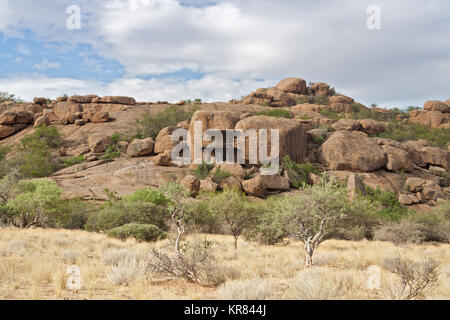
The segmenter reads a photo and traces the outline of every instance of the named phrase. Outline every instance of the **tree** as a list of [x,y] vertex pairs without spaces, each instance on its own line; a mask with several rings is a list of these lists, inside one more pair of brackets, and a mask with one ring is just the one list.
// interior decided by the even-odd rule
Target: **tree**
[[177,235],[175,241],[175,250],[177,254],[180,254],[180,247],[179,245],[181,237],[185,232],[185,214],[187,209],[186,202],[190,195],[188,190],[178,184],[173,182],[170,182],[160,187],[162,192],[164,196],[170,200],[168,203],[168,210],[170,214],[171,219],[177,230]]
[[254,208],[250,202],[246,198],[244,194],[235,189],[226,189],[226,190],[210,199],[209,204],[211,211],[217,213],[222,221],[223,220],[228,230],[234,236],[234,248],[237,249],[237,243],[244,230],[251,227],[255,216],[254,212],[255,212]]
[[297,237],[303,242],[306,253],[306,267],[312,266],[314,252],[333,230],[333,227],[350,211],[350,204],[347,199],[346,189],[338,185],[332,180],[326,181],[321,185],[309,186],[299,192],[294,196],[286,196],[280,199],[275,205],[275,210],[281,211],[288,224],[291,235]]

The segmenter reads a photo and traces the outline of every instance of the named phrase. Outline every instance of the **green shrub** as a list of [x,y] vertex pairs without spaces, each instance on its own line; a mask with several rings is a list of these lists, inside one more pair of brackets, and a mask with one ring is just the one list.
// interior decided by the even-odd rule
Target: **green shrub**
[[321,174],[317,167],[310,163],[294,163],[289,156],[283,157],[281,168],[286,171],[289,177],[290,183],[293,188],[299,188],[305,185],[309,184],[309,174],[312,173],[319,175]]
[[104,154],[101,158],[102,159],[109,159],[111,160],[117,158],[121,156],[121,152],[120,151],[115,144],[110,146],[108,146],[105,151]]
[[35,146],[39,141],[39,143],[43,142],[47,146],[54,149],[60,147],[62,143],[62,139],[57,128],[53,126],[44,126],[39,127],[35,129],[33,133],[28,135],[21,140],[21,143],[25,149]]
[[[203,233],[208,233],[213,234],[222,233],[224,230],[217,212],[210,210],[208,202],[209,198],[208,196],[206,200],[193,203],[188,206],[185,217],[186,224],[188,232]],[[205,196],[204,194],[201,196]]]
[[7,155],[11,150],[11,147],[9,146],[0,146],[0,161],[2,161]]
[[23,101],[21,98],[17,97],[13,94],[11,94],[7,92],[0,92],[0,103],[7,102],[7,101],[11,101],[15,103],[23,103]]
[[293,116],[288,110],[284,109],[274,109],[270,110],[267,110],[256,113],[256,116],[268,116],[282,118],[293,118]]
[[448,187],[450,187],[450,172],[448,171],[447,171],[443,173],[443,176],[441,182],[441,186],[445,188]]
[[190,121],[193,114],[196,110],[190,111],[185,111],[183,107],[177,106],[171,106],[165,110],[153,116],[147,113],[143,114],[140,120],[138,120],[139,130],[138,128],[138,133],[142,137],[151,137],[155,139],[156,137],[163,128],[171,126],[176,126],[179,122],[186,121]]
[[420,125],[419,124],[394,122],[388,125],[385,132],[378,135],[383,138],[392,139],[398,141],[415,140],[419,140],[421,139],[429,141],[435,146],[446,147],[450,144],[450,129],[438,129]]
[[213,173],[213,175],[212,180],[215,182],[220,184],[223,180],[231,176],[231,173],[225,170],[223,170],[218,167]]
[[143,241],[147,242],[158,241],[166,238],[165,232],[160,230],[157,226],[149,224],[143,224],[131,223],[109,230],[107,233],[108,236],[116,238],[121,240],[125,240],[132,237],[139,241]]
[[147,224],[151,224],[155,225],[164,231],[168,230],[167,221],[167,211],[165,207],[148,202],[136,202],[118,201],[107,206],[102,209],[96,214],[90,215],[85,228],[89,231],[107,231],[130,223]]
[[378,186],[375,190],[371,188],[366,186],[366,190],[368,194],[368,198],[372,200],[373,204],[379,207],[377,214],[379,217],[384,218],[391,221],[398,221],[407,214],[407,210],[398,200],[396,193],[392,192],[385,192],[381,191]]
[[203,162],[203,163],[198,165],[197,167],[193,172],[194,175],[200,180],[206,179],[209,175],[210,171],[214,168],[214,164],[210,164]]
[[153,190],[148,188],[144,188],[136,191],[131,195],[123,197],[125,201],[131,203],[152,203],[156,205],[165,205],[170,201],[163,194],[160,190]]
[[86,221],[86,206],[78,199],[66,200],[62,199],[62,190],[53,182],[45,180],[35,180],[33,181],[22,181],[17,185],[16,190],[17,195],[8,201],[5,206],[12,216],[11,224],[20,227],[28,227],[32,226],[41,227],[58,227],[74,229],[83,228]]
[[64,160],[64,165],[65,167],[69,167],[73,166],[77,164],[83,163],[85,160],[83,156],[81,155],[76,157],[75,157]]

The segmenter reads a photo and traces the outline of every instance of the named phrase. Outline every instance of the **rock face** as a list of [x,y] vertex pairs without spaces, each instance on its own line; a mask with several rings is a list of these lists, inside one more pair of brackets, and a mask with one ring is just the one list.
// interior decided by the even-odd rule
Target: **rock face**
[[405,183],[406,188],[410,191],[413,192],[417,192],[421,191],[423,186],[425,185],[426,181],[423,179],[415,177],[416,178],[408,178]]
[[[254,116],[242,120],[237,123],[235,129],[245,131],[249,129],[254,129],[259,133],[259,129],[268,129],[268,150],[271,150],[270,145],[271,129],[278,129],[279,131],[280,147],[279,148],[280,160],[287,155],[290,156],[293,161],[300,162],[307,156],[307,137],[304,131],[302,124],[295,120],[282,118],[278,118],[266,116]],[[249,150],[248,141],[246,141],[246,157],[248,160],[249,154]]]
[[189,175],[187,176],[181,180],[180,185],[184,187],[189,191],[191,196],[194,197],[198,195],[200,190],[200,182],[196,177],[192,175]]
[[383,167],[387,163],[386,155],[378,144],[372,139],[368,138],[365,134],[358,132],[337,131],[323,144],[321,146],[318,151],[318,158],[319,162],[333,170],[349,170],[367,172],[374,171]]
[[335,90],[331,88],[330,90],[330,86],[328,84],[321,82],[317,82],[312,85],[311,88],[312,93],[316,96],[332,96],[335,94]]
[[106,96],[102,98],[101,99],[99,102],[104,103],[114,104],[129,105],[135,105],[136,103],[135,99],[131,97],[119,96]]
[[0,125],[0,139],[6,138],[6,137],[10,136],[15,133],[15,128],[11,126]]
[[113,143],[112,139],[108,135],[102,134],[94,134],[90,136],[89,135],[88,141],[89,147],[92,153],[101,153],[105,151],[107,147],[111,145]]
[[109,114],[108,112],[97,112],[90,117],[90,121],[93,123],[101,123],[108,122],[110,121]]
[[136,139],[132,141],[129,145],[127,149],[127,154],[132,157],[140,157],[149,155],[153,153],[154,146],[154,142],[152,138],[148,138],[146,139]]
[[287,78],[282,80],[277,84],[276,88],[282,91],[291,93],[300,94],[306,94],[307,92],[306,85],[306,81],[302,79],[298,78]]
[[450,128],[450,116],[448,113],[444,113],[439,111],[434,111],[425,110],[421,111],[411,111],[410,116],[409,122],[416,123],[424,126],[428,126],[434,128]]
[[341,130],[352,131],[358,131],[360,128],[360,124],[357,120],[349,119],[341,119],[331,126],[331,127],[337,131]]

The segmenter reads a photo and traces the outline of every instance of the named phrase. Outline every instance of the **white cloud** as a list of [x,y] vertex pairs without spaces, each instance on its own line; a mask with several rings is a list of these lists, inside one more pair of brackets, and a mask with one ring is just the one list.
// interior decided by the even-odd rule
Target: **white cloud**
[[97,94],[101,96],[112,95],[119,95],[132,96],[141,101],[163,101],[176,102],[183,99],[190,99],[201,98],[207,101],[227,101],[235,98],[239,98],[258,87],[267,87],[272,81],[268,80],[264,81],[248,80],[233,80],[217,75],[207,75],[200,79],[190,80],[183,82],[173,78],[162,78],[146,80],[135,78],[127,78],[115,80],[111,83],[104,83],[97,81],[81,80],[77,80],[66,78],[50,78],[41,74],[34,74],[26,76],[17,76],[0,79],[0,87],[3,91],[12,92],[30,102],[34,97],[39,96],[54,98],[66,94],[70,95],[81,94]]
[[33,68],[39,71],[44,71],[50,69],[56,69],[60,68],[60,63],[56,62],[51,62],[46,59],[43,60],[43,61],[34,65]]
[[[123,89],[140,95],[140,90],[164,100],[177,96],[198,96],[205,99],[218,100],[226,96],[240,96],[243,87],[235,83],[258,84],[253,79],[264,79],[267,84],[274,85],[278,79],[290,76],[298,76],[310,81],[324,81],[336,86],[337,90],[367,104],[374,102],[386,106],[420,104],[429,99],[445,99],[449,97],[450,51],[450,21],[448,17],[450,2],[446,0],[417,0],[379,1],[367,0],[313,1],[279,0],[275,1],[245,0],[194,1],[150,0],[78,1],[82,14],[82,30],[75,32],[65,29],[67,15],[65,9],[74,1],[66,0],[0,0],[0,30],[10,36],[20,36],[24,29],[31,30],[41,41],[64,41],[66,47],[82,42],[91,44],[99,55],[121,62],[128,74],[109,85],[101,83],[100,88],[112,88],[122,90],[119,84],[128,86]],[[136,78],[140,75],[160,75],[185,69],[208,73],[203,79],[190,81],[165,79],[143,81]],[[381,6],[381,31],[371,31],[366,28],[367,7],[375,3]],[[156,91],[150,92],[145,86],[149,86]],[[182,90],[193,90],[192,95]],[[222,84],[231,86],[226,89]]]

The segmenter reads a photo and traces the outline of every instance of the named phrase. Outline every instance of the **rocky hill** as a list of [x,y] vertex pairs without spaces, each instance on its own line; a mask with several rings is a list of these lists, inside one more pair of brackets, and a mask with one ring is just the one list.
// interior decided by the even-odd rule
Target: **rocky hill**
[[[99,97],[95,95],[63,97],[51,102],[44,98],[35,98],[33,103],[16,104],[7,102],[0,105],[0,146],[18,146],[23,138],[42,125],[55,126],[63,136],[63,143],[54,153],[54,157],[62,160],[81,159],[78,163],[53,173],[49,178],[65,190],[67,196],[99,200],[107,199],[106,189],[117,192],[120,197],[145,186],[155,187],[171,179],[176,179],[189,188],[194,197],[202,190],[212,191],[234,186],[243,190],[250,196],[263,198],[274,193],[289,192],[295,184],[289,170],[282,170],[275,176],[260,175],[260,167],[252,165],[225,164],[218,167],[227,174],[219,179],[214,177],[214,168],[201,177],[192,173],[199,170],[197,165],[179,166],[171,162],[170,153],[175,144],[169,139],[176,128],[193,129],[193,121],[201,121],[204,129],[280,129],[280,157],[289,156],[295,163],[310,163],[319,172],[307,172],[309,183],[317,183],[320,173],[328,172],[347,182],[352,192],[364,192],[367,187],[396,193],[401,204],[420,210],[428,210],[442,200],[450,198],[449,178],[450,154],[448,143],[450,136],[450,99],[445,102],[433,101],[426,102],[423,110],[413,110],[409,114],[375,107],[369,108],[344,95],[338,94],[326,83],[307,84],[303,79],[290,78],[282,80],[275,88],[259,89],[239,101],[208,103],[181,101],[175,104],[179,110],[193,113],[190,120],[171,124],[154,137],[137,133],[140,126],[137,122],[147,114],[157,120],[160,113],[174,105],[164,102],[153,103],[137,102],[131,97]],[[433,136],[429,139],[417,139],[413,136],[400,136],[396,133],[415,129],[426,133],[424,137]]]

